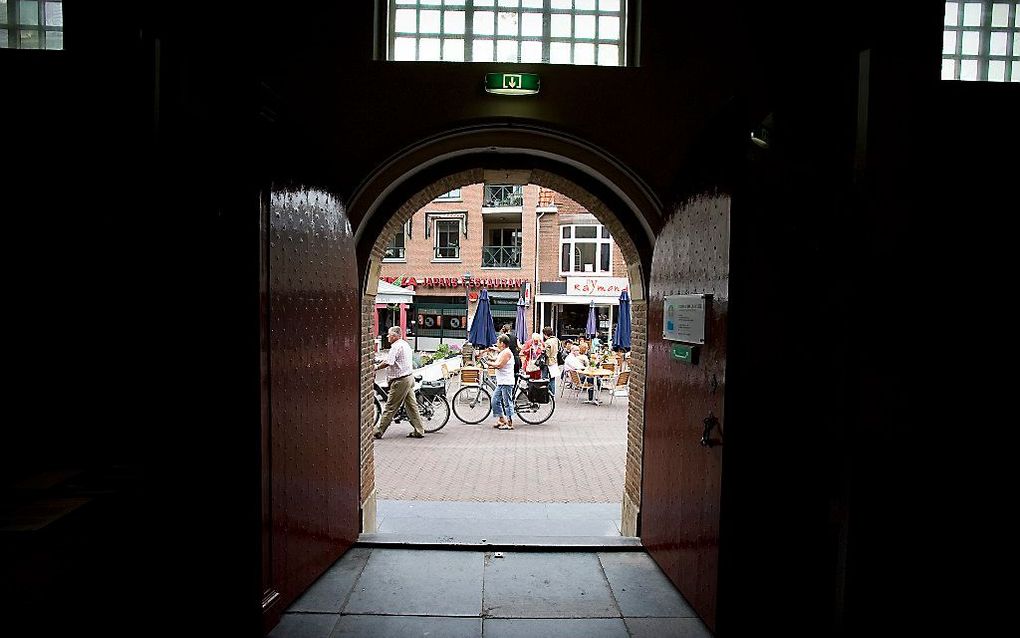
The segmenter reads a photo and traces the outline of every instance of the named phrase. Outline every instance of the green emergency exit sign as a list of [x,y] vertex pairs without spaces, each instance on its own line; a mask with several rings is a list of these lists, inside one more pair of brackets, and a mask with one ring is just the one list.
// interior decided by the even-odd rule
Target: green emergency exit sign
[[695,363],[695,354],[696,356],[695,346],[691,346],[679,344],[673,344],[671,350],[672,357],[686,363],[691,364]]

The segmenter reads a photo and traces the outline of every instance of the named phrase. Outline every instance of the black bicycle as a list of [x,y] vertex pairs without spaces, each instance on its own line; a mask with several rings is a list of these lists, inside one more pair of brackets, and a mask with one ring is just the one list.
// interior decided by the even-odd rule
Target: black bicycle
[[[421,384],[422,377],[417,374],[414,378],[415,383],[414,392],[425,433],[433,433],[442,429],[448,422],[450,415],[450,406],[445,394],[423,391]],[[374,416],[373,423],[377,426],[388,397],[388,388],[384,388],[374,382]],[[402,402],[393,418],[394,423],[409,419]]]
[[[537,425],[549,420],[555,410],[555,399],[546,386],[533,390],[529,384],[530,378],[525,374],[520,374],[513,390],[514,412],[523,422]],[[495,381],[483,372],[483,382],[477,385],[465,385],[455,393],[452,399],[453,412],[459,420],[469,424],[478,424],[491,414],[491,396],[496,387]]]

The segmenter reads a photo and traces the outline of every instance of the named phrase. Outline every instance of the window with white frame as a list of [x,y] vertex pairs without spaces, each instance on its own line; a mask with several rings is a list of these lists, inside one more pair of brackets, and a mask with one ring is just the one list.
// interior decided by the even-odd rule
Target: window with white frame
[[441,201],[446,200],[459,201],[462,199],[461,190],[459,187],[441,195],[436,198],[436,200]]
[[945,2],[942,63],[942,80],[951,80],[1009,82],[1020,82],[1020,29],[1019,25],[1020,3],[987,1]]
[[405,232],[402,230],[394,234],[393,238],[385,248],[383,261],[406,261]]
[[561,260],[560,269],[561,275],[573,275],[577,273],[611,274],[612,267],[611,239],[607,228],[601,225],[562,225],[561,230],[560,246]]
[[62,1],[26,0],[0,0],[0,48],[40,49],[63,50],[63,5]]
[[625,64],[625,44],[626,0],[390,0],[387,27],[388,41],[387,60],[404,61],[509,62],[620,66]]
[[462,226],[462,220],[458,219],[443,218],[439,218],[434,220],[435,227],[434,260],[460,260],[460,234]]

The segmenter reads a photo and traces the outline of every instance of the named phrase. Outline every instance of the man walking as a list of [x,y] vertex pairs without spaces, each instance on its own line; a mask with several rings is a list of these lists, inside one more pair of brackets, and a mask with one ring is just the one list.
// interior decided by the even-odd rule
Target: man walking
[[551,394],[555,396],[556,382],[561,373],[558,356],[560,348],[559,340],[555,337],[551,326],[546,326],[543,330],[547,367],[545,374],[549,381],[548,387]]
[[412,352],[409,344],[403,339],[402,330],[398,325],[388,328],[387,337],[390,347],[386,357],[377,363],[376,370],[387,368],[388,378],[388,395],[386,404],[374,435],[375,439],[382,439],[402,401],[413,430],[407,437],[412,438],[423,438],[424,432],[414,392],[413,365]]

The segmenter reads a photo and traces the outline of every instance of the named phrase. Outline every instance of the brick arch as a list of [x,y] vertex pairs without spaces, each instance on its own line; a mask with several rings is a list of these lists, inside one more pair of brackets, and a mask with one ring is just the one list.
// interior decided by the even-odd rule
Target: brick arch
[[[641,253],[620,215],[615,212],[600,198],[573,180],[546,169],[532,169],[529,183],[555,190],[578,202],[608,228],[627,262],[632,304],[632,338],[630,392],[625,480],[621,518],[624,535],[638,535],[638,515],[640,510],[644,420],[644,393],[646,369],[647,323],[647,281]],[[458,171],[439,178],[413,193],[401,204],[387,212],[385,207],[375,212],[377,216],[390,216],[377,232],[368,232],[361,238],[362,242],[372,241],[367,254],[369,263],[365,270],[361,318],[361,426],[360,430],[362,523],[364,531],[375,531],[375,501],[372,384],[374,380],[372,322],[378,285],[378,272],[388,240],[419,210],[440,195],[454,189],[485,181],[483,168],[478,167]]]

